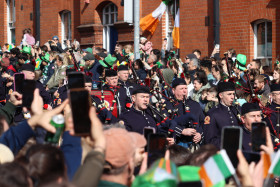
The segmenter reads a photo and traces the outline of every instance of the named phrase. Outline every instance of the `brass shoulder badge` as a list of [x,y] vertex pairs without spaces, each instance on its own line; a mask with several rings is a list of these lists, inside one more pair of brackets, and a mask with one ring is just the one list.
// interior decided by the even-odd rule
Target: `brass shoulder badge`
[[210,117],[208,116],[206,116],[204,120],[204,123],[205,125],[210,124]]

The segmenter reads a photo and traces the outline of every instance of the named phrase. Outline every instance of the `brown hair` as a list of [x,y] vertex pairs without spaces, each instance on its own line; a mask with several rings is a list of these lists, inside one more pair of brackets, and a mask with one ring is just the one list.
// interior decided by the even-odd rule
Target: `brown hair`
[[181,166],[185,165],[188,158],[191,153],[189,150],[181,146],[174,144],[172,145],[168,147],[170,148],[168,148],[170,152],[170,160],[173,161],[176,165],[177,166]]
[[14,162],[12,162],[10,163],[1,164],[0,167],[0,186],[9,187],[7,186],[18,187],[29,187],[29,183],[28,179],[29,177],[27,173],[26,169],[19,164]]
[[29,163],[28,166],[28,171],[30,176],[34,179],[40,184],[42,184],[48,182],[54,181],[61,177],[63,179],[68,178],[66,177],[66,173],[65,160],[62,151],[55,147],[50,145],[33,145],[28,151],[26,155],[27,158]]
[[214,155],[218,152],[218,150],[214,145],[210,144],[202,146],[199,150],[194,151],[194,153],[189,156],[187,161],[186,163],[187,165],[198,166],[202,166],[203,163],[210,157]]
[[29,28],[27,28],[23,30],[23,34],[31,34],[31,29]]
[[255,77],[255,80],[258,80],[259,83],[261,83],[265,82],[265,77],[263,75],[259,75]]

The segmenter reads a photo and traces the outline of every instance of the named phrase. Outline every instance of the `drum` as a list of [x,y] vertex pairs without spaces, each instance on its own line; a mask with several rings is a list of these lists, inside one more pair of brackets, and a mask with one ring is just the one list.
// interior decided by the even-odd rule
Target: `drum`
[[[112,116],[113,115],[116,117],[118,117],[118,109],[116,101],[114,97],[114,95],[113,91],[109,90],[103,90],[104,101],[104,105],[107,110],[112,112]],[[91,93],[91,95],[94,95],[98,97],[101,101],[102,103],[102,99],[101,97],[102,95],[101,90],[92,90]]]

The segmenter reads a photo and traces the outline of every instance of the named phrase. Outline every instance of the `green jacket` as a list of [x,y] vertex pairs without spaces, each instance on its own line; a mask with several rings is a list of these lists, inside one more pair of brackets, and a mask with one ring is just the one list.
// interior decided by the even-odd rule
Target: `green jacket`
[[91,187],[98,186],[99,182],[103,172],[103,168],[105,161],[105,155],[96,150],[92,150],[92,151],[88,153],[85,159],[83,164],[77,171],[72,181],[76,186],[85,187]]
[[121,184],[111,182],[102,180],[101,179],[98,185],[98,187],[112,187],[110,186],[115,187],[127,187]]
[[59,67],[55,66],[55,68],[54,73],[50,79],[47,84],[48,88],[50,89],[54,87],[58,87],[59,85],[59,81],[65,78],[66,74],[66,72],[67,66],[63,65]]
[[7,122],[10,126],[13,123],[14,115],[17,107],[10,102],[8,102],[1,108],[0,109],[0,115],[1,115],[5,116]]

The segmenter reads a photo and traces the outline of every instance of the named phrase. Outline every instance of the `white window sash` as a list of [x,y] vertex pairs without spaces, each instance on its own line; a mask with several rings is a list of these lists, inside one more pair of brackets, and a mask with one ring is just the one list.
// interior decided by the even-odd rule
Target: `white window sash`
[[[110,31],[110,26],[113,26],[114,24],[117,20],[117,7],[112,3],[109,4],[103,8],[102,14],[103,32],[103,48],[105,48],[108,52],[110,48],[110,35],[111,29]],[[112,23],[112,15],[114,15],[114,19]],[[106,16],[108,16],[108,23],[106,20]],[[108,11],[105,10],[108,9]]]
[[[267,51],[268,49],[267,34],[268,31],[266,30],[268,29],[267,26],[268,21],[266,20],[262,20],[264,21],[259,21],[253,24],[255,25],[253,25],[254,31],[254,58],[258,59],[271,58],[272,58],[272,56],[268,56],[268,51]],[[258,56],[258,45],[257,32],[258,24],[262,23],[264,22],[265,24],[265,56]]]

